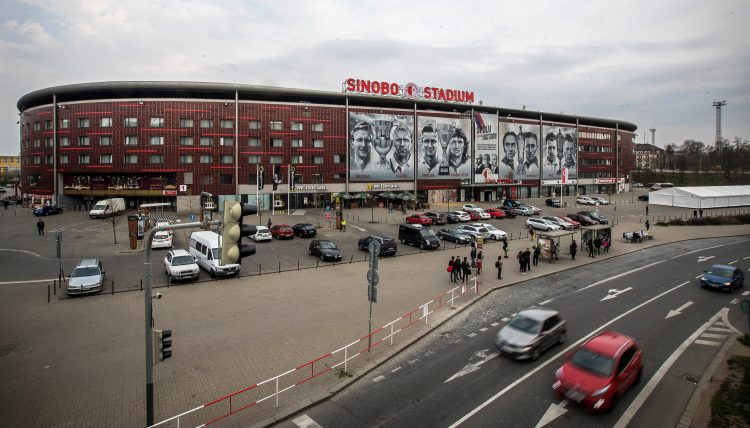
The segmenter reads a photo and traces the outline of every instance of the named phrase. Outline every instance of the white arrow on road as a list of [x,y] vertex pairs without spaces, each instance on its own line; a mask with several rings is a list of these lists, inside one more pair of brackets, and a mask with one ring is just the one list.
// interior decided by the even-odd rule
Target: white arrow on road
[[629,291],[633,289],[632,287],[628,287],[628,288],[621,290],[613,289],[609,289],[608,291],[608,295],[601,299],[601,301],[603,301],[615,298],[621,294],[625,292]]
[[365,229],[357,226],[351,225],[349,226],[352,227],[362,232],[364,232],[367,230]]
[[674,310],[670,310],[666,316],[665,319],[667,319],[677,315],[681,314],[681,312],[693,304],[692,300],[687,302],[678,308]]
[[569,401],[565,399],[558,405],[554,403],[550,404],[549,408],[534,428],[539,428],[543,427],[567,412],[567,409],[565,408]]
[[469,363],[463,368],[445,381],[443,382],[445,383],[465,375],[474,371],[479,370],[480,366],[486,362],[498,356],[500,352],[495,352],[488,354],[489,349],[485,349],[477,352],[475,355],[483,359],[475,363]]
[[714,258],[714,256],[699,256],[697,262],[703,262],[710,259]]

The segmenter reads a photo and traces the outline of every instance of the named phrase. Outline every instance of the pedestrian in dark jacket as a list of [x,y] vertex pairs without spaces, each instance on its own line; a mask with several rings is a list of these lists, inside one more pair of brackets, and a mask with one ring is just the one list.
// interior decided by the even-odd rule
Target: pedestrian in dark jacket
[[647,232],[648,231],[650,227],[650,223],[649,220],[646,220],[645,224],[646,228]]
[[476,264],[477,274],[477,275],[481,275],[481,271],[483,262],[483,255],[481,249],[477,254]]
[[269,230],[270,230],[272,226],[272,221],[270,217],[267,222],[267,226]]
[[463,272],[463,283],[466,284],[468,283],[468,280],[471,273],[471,269],[470,264],[466,257],[465,256],[461,264]]
[[460,256],[456,256],[456,257],[453,263],[453,273],[455,274],[454,281],[456,284],[458,281],[463,279],[463,273],[462,269]]
[[453,265],[456,257],[452,256],[449,262],[447,270],[448,270],[451,284],[452,283],[454,283],[455,275]]
[[575,240],[573,240],[571,245],[570,246],[570,252],[572,256],[572,260],[575,260],[575,254],[576,256],[578,246]]
[[496,262],[495,261],[495,266],[497,270],[497,278],[498,280],[502,279],[502,266],[503,268],[502,257],[500,256],[498,256],[498,258]]
[[533,252],[533,265],[537,267],[538,263],[541,251],[538,245],[533,248],[535,248]]
[[594,258],[594,246],[593,239],[590,238],[587,243],[589,254],[588,256]]
[[508,244],[507,237],[504,237],[503,240],[503,245],[504,257],[507,258],[508,258]]
[[601,239],[597,236],[595,240],[594,238],[594,245],[596,252],[597,255],[601,254],[601,247],[602,243]]
[[45,222],[40,218],[37,223],[38,235],[44,235],[44,232]]
[[527,249],[523,252],[526,265],[526,271],[530,272],[531,270],[531,254],[532,254],[529,248],[527,246]]
[[526,266],[524,258],[524,254],[523,251],[519,251],[517,257],[518,263],[519,261],[520,272],[525,275],[526,270]]
[[475,246],[473,244],[470,253],[471,263],[471,267],[475,267],[476,266],[477,250]]

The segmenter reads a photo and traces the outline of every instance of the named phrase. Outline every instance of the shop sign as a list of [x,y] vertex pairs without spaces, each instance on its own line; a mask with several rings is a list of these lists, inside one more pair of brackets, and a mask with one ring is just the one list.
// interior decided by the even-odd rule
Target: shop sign
[[399,189],[402,187],[398,184],[396,184],[388,183],[389,184],[381,183],[375,184],[371,183],[367,183],[366,186],[366,190],[369,191],[377,190],[382,189]]
[[475,98],[474,92],[462,90],[427,86],[421,87],[411,82],[404,85],[394,82],[348,78],[343,83],[343,92],[372,95],[376,95],[436,101],[440,101],[472,104]]
[[303,190],[327,190],[329,189],[327,185],[297,185],[293,186],[292,190],[298,191]]

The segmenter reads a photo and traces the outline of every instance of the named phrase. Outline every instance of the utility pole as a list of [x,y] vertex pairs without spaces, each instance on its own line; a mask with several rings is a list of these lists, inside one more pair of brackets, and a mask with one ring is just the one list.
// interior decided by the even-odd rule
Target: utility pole
[[718,151],[719,157],[721,159],[722,151],[721,123],[721,107],[727,104],[726,100],[722,100],[720,101],[715,101],[711,104],[716,110],[716,117],[715,124],[716,128],[715,133],[715,146]]

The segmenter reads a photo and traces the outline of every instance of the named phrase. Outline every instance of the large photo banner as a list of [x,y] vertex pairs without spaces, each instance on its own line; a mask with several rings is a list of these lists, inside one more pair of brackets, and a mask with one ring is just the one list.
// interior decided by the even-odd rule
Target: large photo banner
[[572,127],[548,126],[543,126],[543,132],[544,138],[543,147],[544,157],[542,165],[542,179],[547,180],[561,180],[561,167],[567,167],[568,171],[567,180],[577,179],[577,135],[576,128]]
[[412,138],[414,129],[413,115],[397,115],[373,113],[363,113],[351,112],[349,116],[350,145],[349,168],[349,177],[351,181],[410,181],[414,179],[414,159]]
[[495,114],[475,113],[474,118],[475,125],[474,140],[475,141],[474,154],[475,161],[474,166],[474,183],[496,183],[499,178],[498,135],[497,118]]
[[422,179],[468,179],[473,174],[471,148],[471,118],[451,118],[424,116],[419,116],[417,127],[417,146],[418,150],[417,169],[417,178]]
[[501,159],[499,164],[498,173],[500,180],[512,179],[517,180],[535,180],[540,178],[539,146],[538,125],[508,123],[504,122],[499,124],[499,133],[501,137]]

